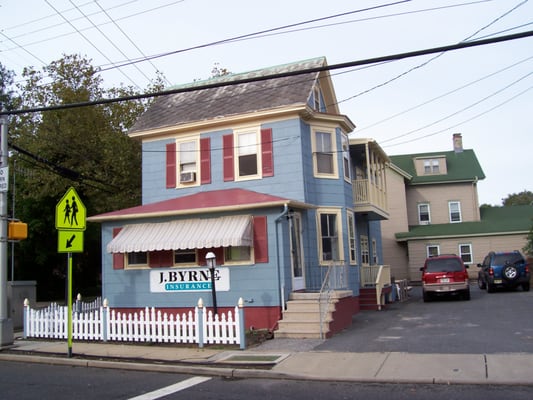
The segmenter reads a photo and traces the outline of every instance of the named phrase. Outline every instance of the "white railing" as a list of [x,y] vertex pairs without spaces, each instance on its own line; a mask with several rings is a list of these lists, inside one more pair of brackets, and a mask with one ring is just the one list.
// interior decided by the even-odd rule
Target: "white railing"
[[390,266],[380,265],[376,279],[376,296],[377,300],[378,310],[381,310],[382,306],[385,305],[385,297],[383,293],[384,287],[391,285],[391,281]]
[[320,317],[320,335],[321,339],[324,339],[324,322],[329,311],[332,294],[334,290],[346,289],[348,286],[348,267],[344,261],[334,261],[328,265],[326,273],[322,281],[319,297]]
[[[233,312],[213,314],[213,311],[206,312],[201,298],[197,307],[187,313],[179,314],[163,313],[153,308],[146,307],[143,311],[128,313],[119,312],[108,307],[106,300],[98,310],[72,313],[72,338],[78,340],[177,343],[198,343],[200,348],[205,344],[239,344],[241,349],[245,349],[244,314],[244,302],[241,298]],[[24,338],[32,337],[41,338],[67,339],[68,331],[68,307],[55,304],[40,310],[30,308],[29,303],[26,299],[24,305]]]

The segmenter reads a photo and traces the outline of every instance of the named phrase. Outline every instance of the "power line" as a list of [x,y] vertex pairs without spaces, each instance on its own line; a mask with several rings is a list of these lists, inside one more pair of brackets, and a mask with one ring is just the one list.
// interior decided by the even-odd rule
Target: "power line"
[[511,83],[502,88],[501,88],[487,96],[469,105],[438,120],[424,126],[395,137],[380,141],[381,143],[385,143],[391,141],[407,136],[420,131],[443,121],[467,110],[491,98],[528,77],[533,74],[533,71],[517,79]]
[[522,91],[508,99],[480,113],[458,123],[441,130],[412,139],[399,143],[389,145],[385,145],[382,147],[391,147],[413,142],[419,140],[429,137],[434,136],[440,133],[447,132],[463,124],[474,120],[486,114],[491,112],[500,107],[506,104],[528,92],[529,90],[533,89],[533,86],[531,86],[526,89]]
[[[62,12],[57,9],[51,4],[49,0],[45,0],[46,3],[62,18],[81,36],[96,50],[106,59],[111,63],[113,62],[101,51],[99,47],[98,47],[76,27],[62,14]],[[137,85],[135,81],[134,81],[123,71],[119,68],[119,72],[127,79],[140,89],[139,85]]]
[[117,66],[112,66],[108,68],[102,68],[101,71],[106,71],[115,68],[130,65],[130,63],[137,63],[181,53],[193,50],[209,47],[222,44],[230,43],[251,38],[260,37],[260,35],[299,26],[313,23],[325,20],[337,18],[344,16],[378,9],[393,6],[412,1],[413,0],[403,0],[351,11],[336,14],[286,25],[280,27],[272,28],[252,33],[237,36],[186,48],[158,54],[143,58],[138,59],[130,62],[121,64]]
[[194,85],[161,91],[100,100],[66,104],[46,106],[0,112],[0,115],[16,115],[26,113],[32,113],[45,111],[60,110],[90,106],[108,104],[126,101],[138,100],[168,95],[222,87],[231,86],[247,83],[263,81],[305,74],[342,69],[394,60],[398,60],[447,51],[452,51],[521,39],[533,36],[533,31],[527,31],[514,34],[479,40],[459,43],[456,44],[390,55],[355,61],[348,62],[326,66],[309,68],[295,71],[288,71],[281,73],[266,75],[228,81],[220,81],[199,85]]
[[409,108],[399,112],[393,115],[357,130],[360,132],[374,127],[402,115],[419,108],[432,102],[445,97],[482,81],[514,67],[532,59],[533,59],[533,56],[530,56],[513,64],[494,72],[456,88]]
[[[146,58],[147,57],[146,55],[140,48],[131,38],[121,27],[111,16],[99,3],[98,0],[93,0],[94,2],[107,17],[114,25],[139,52],[142,56]],[[151,60],[149,60],[150,65],[157,71],[155,72],[159,72],[159,69],[155,66]],[[171,82],[166,79],[165,77],[165,79],[170,86]],[[147,79],[149,82],[150,80],[147,76],[143,74]],[[136,68],[138,69],[137,65]]]
[[[111,38],[104,33],[92,20],[89,16],[82,11],[81,8],[74,4],[72,0],[69,0],[71,4],[73,4],[78,12],[84,16],[90,23],[108,42],[118,51],[125,57],[127,58],[127,55],[115,44]],[[136,65],[134,65],[134,66],[138,72],[142,74],[149,82],[150,78]],[[134,82],[134,83],[140,90],[140,86],[138,85]]]
[[[339,104],[348,101],[387,85],[401,78],[414,71],[427,65],[431,62],[439,58],[447,52],[441,52],[426,61],[411,68],[393,77],[388,80],[356,94],[336,103]],[[464,39],[460,42],[465,42],[472,38],[481,32],[497,22],[527,2],[529,0],[523,0],[522,3],[516,5],[506,12]]]

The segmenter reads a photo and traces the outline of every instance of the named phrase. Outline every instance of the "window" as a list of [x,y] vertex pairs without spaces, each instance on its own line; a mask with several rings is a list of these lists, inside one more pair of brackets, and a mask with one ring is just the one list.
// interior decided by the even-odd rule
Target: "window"
[[133,252],[131,253],[127,253],[127,267],[133,268],[142,267],[147,267],[148,265],[148,253],[146,252]]
[[473,262],[472,248],[471,244],[459,244],[459,254],[465,265],[466,264],[472,264]]
[[361,235],[360,239],[361,255],[361,263],[364,265],[369,265],[370,263],[369,242],[368,237],[365,235]]
[[439,160],[437,159],[432,159],[428,160],[424,160],[424,174],[438,174],[440,171],[439,164]]
[[348,238],[349,244],[349,250],[350,264],[357,264],[357,253],[356,234],[354,216],[352,212],[348,212],[347,217]]
[[251,248],[246,246],[231,246],[224,249],[224,257],[225,263],[229,263],[250,262],[251,260]]
[[182,250],[174,250],[174,264],[177,265],[183,264],[184,265],[197,264],[196,250],[192,249],[184,249]]
[[255,132],[237,133],[237,156],[238,162],[237,166],[238,170],[238,176],[240,177],[257,176],[258,172],[258,156],[257,133]]
[[318,85],[315,85],[313,89],[313,101],[314,101],[313,105],[313,109],[316,111],[320,111],[320,89]]
[[418,209],[419,221],[419,225],[430,224],[431,221],[430,216],[430,205],[427,203],[420,203],[422,204],[418,204]]
[[342,142],[343,160],[344,176],[345,180],[350,181],[351,181],[350,165],[351,165],[350,161],[349,146],[349,140],[347,135],[343,134],[342,137]]
[[313,161],[314,159],[314,169],[316,175],[336,175],[336,148],[334,144],[334,134],[331,132],[322,132],[316,131],[313,136],[314,154]]
[[340,213],[338,212],[319,212],[318,217],[320,240],[320,262],[339,260],[341,259],[341,245],[339,240],[340,234],[340,230],[338,224]]
[[178,142],[178,147],[179,183],[182,184],[196,182],[196,175],[198,171],[197,162],[198,153],[197,148],[197,140],[189,140],[191,141]]
[[454,223],[461,222],[461,213],[460,202],[456,201],[450,201],[449,203],[449,207],[450,223]]
[[427,252],[427,257],[431,257],[438,256],[440,253],[440,249],[439,245],[428,245],[426,246]]
[[372,263],[373,265],[377,265],[378,264],[377,247],[377,243],[376,239],[372,239]]

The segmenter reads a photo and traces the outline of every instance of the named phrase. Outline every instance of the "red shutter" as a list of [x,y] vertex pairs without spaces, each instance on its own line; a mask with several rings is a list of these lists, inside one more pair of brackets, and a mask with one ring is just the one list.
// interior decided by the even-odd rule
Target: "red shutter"
[[176,188],[176,143],[171,143],[166,145],[166,188]]
[[164,250],[162,251],[157,251],[149,252],[149,265],[151,268],[164,267],[169,267],[173,265],[173,250]]
[[268,248],[267,225],[267,216],[254,216],[253,221],[253,229],[254,247],[255,263],[268,263]]
[[262,162],[262,177],[269,177],[274,175],[273,166],[273,151],[272,132],[272,128],[266,129],[261,129],[261,140]]
[[233,134],[228,135],[223,135],[223,173],[224,181],[234,181],[234,155]]
[[[119,270],[124,269],[124,260],[125,254],[123,253],[114,253],[112,254],[113,260],[113,269],[115,270]],[[123,228],[113,228],[113,232],[112,234],[113,238],[117,236],[118,234],[122,229]]]
[[211,169],[210,138],[201,138],[200,141],[200,160],[201,180],[201,184],[207,184],[211,183]]
[[198,265],[202,266],[206,266],[207,264],[206,260],[206,256],[208,252],[212,252],[216,255],[215,262],[217,267],[223,265],[224,263],[224,248],[220,247],[221,248],[203,248],[197,249]]

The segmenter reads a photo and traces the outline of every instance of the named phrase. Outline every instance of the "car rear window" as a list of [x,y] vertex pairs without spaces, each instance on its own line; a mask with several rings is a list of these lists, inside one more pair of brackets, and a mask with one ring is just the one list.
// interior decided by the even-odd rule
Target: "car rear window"
[[460,261],[457,259],[449,258],[451,259],[442,259],[428,260],[427,265],[426,272],[451,272],[462,271],[463,267]]
[[504,265],[507,261],[512,264],[524,262],[522,257],[520,254],[514,253],[508,253],[506,254],[499,254],[495,256],[494,265]]

